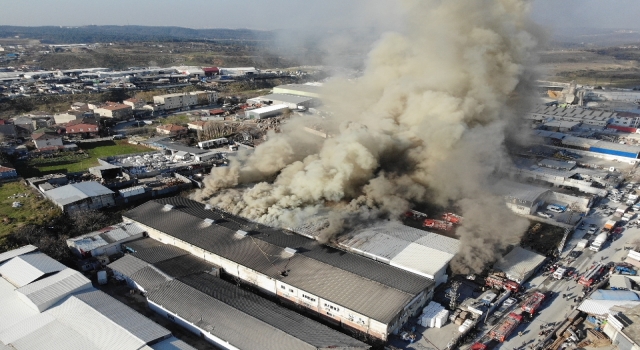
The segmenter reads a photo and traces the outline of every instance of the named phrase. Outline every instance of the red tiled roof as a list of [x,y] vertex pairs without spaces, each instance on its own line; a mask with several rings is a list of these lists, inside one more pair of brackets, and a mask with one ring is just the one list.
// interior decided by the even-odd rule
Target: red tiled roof
[[55,139],[60,138],[60,136],[48,134],[46,133],[37,133],[32,135],[32,139],[35,140],[40,140]]
[[10,172],[15,171],[15,169],[7,167],[1,166],[0,167],[0,173],[5,172]]

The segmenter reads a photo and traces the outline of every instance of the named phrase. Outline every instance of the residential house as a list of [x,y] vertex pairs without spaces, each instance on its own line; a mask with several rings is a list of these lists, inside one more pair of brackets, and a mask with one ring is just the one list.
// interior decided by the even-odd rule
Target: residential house
[[207,105],[213,103],[217,98],[217,92],[211,91],[196,91],[194,92],[169,94],[154,96],[154,104],[160,106],[165,110],[171,110],[187,108],[198,105]]
[[124,99],[123,104],[130,106],[135,110],[136,109],[143,109],[146,104],[144,100],[136,98],[131,98],[126,100],[125,101]]
[[63,146],[62,136],[56,134],[45,132],[41,132],[39,133],[35,133],[32,135],[32,139],[37,149],[41,150],[58,148]]
[[160,134],[173,136],[182,135],[187,133],[188,129],[182,126],[174,124],[165,124],[167,125],[163,125],[156,127],[156,131]]
[[70,136],[91,137],[99,135],[100,124],[93,118],[84,118],[82,119],[69,122],[66,126],[66,134]]
[[187,124],[188,128],[189,129],[199,131],[203,131],[207,122],[205,121],[192,121],[194,122],[190,122]]
[[130,118],[133,114],[133,108],[129,105],[112,102],[108,102],[100,106],[94,105],[93,109],[94,113],[102,117],[108,118],[121,119],[119,120]]
[[62,113],[55,114],[53,117],[56,124],[65,124],[77,120],[85,118],[91,118],[95,114],[90,110],[83,111],[77,110],[69,110],[69,111]]

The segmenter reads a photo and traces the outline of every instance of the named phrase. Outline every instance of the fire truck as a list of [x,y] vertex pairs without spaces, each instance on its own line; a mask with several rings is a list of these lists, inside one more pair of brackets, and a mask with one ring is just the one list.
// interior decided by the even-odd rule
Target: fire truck
[[485,280],[485,285],[494,288],[508,290],[516,294],[520,289],[520,285],[516,282],[508,279],[499,275],[491,274]]
[[423,227],[425,227],[435,229],[448,231],[452,229],[453,228],[453,224],[449,222],[441,220],[429,219],[425,219],[423,223]]
[[604,271],[605,267],[604,265],[599,263],[595,263],[586,273],[581,276],[578,282],[578,283],[587,287],[590,287]]
[[452,213],[444,213],[446,214],[442,214],[442,220],[449,222],[453,224],[460,224],[462,220],[462,217],[456,214]]
[[537,310],[542,304],[546,297],[544,293],[537,291],[532,294],[523,302],[521,307],[523,311],[529,313],[532,317]]
[[523,316],[512,312],[506,317],[495,327],[489,332],[490,336],[495,340],[500,342],[504,342],[509,336],[518,326],[522,322]]

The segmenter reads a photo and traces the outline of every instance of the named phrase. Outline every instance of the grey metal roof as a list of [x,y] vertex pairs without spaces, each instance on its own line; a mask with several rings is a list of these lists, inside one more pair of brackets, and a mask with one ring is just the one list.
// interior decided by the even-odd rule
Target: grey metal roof
[[209,152],[209,150],[202,149],[198,148],[190,147],[180,143],[166,140],[159,140],[152,143],[154,143],[162,146],[168,149],[175,151],[182,151],[187,153],[196,154],[200,154]]
[[183,341],[173,336],[160,342],[150,346],[154,350],[196,350],[196,349]]
[[148,263],[130,254],[127,254],[106,266],[109,268],[122,274],[126,276],[130,276],[142,269],[148,266]]
[[76,237],[68,239],[66,244],[71,245],[85,252],[88,252],[94,249],[116,242],[128,239],[134,236],[144,234],[144,229],[133,223],[121,223],[106,227],[99,230]]
[[274,93],[259,97],[258,99],[264,100],[268,100],[280,102],[293,103],[297,104],[302,103],[312,100],[314,98],[287,94]]
[[[148,248],[138,249],[132,255],[150,264],[154,264],[163,261],[181,256],[189,254],[189,253],[177,247],[166,244],[160,243],[160,246],[152,247]],[[153,239],[147,238],[144,240],[154,241]]]
[[3,253],[0,253],[0,264],[17,256],[29,253],[37,250],[38,248],[36,246],[29,244],[16,249],[11,250]]
[[[241,349],[320,349],[334,346],[338,348],[369,348],[369,346],[301,315],[278,305],[213,276],[203,273],[167,283],[148,293],[149,300],[162,306],[235,346]],[[250,334],[246,334],[244,330],[250,330]]]
[[73,296],[91,307],[139,339],[147,343],[167,337],[171,334],[168,330],[155,323],[112,297],[98,290],[94,290],[77,294]]
[[149,265],[141,269],[129,276],[132,279],[146,291],[150,291],[157,286],[172,279],[165,274],[153,267]]
[[40,278],[45,275],[67,269],[64,265],[51,258],[45,254],[39,252],[18,256],[12,259],[0,266],[0,275],[15,286],[19,288],[24,286]]
[[31,283],[16,290],[16,292],[21,294],[30,301],[42,312],[47,307],[76,291],[92,288],[92,282],[81,273],[75,270],[67,268],[59,272],[54,275]]
[[88,198],[105,195],[114,194],[114,192],[97,182],[92,181],[88,181],[62,186],[45,192],[46,195],[53,201],[60,205],[64,205],[76,202]]
[[508,180],[502,180],[497,183],[495,187],[497,192],[501,194],[506,197],[513,198],[523,201],[534,203],[539,200],[542,195],[549,191],[549,189],[522,183],[520,183]]
[[523,279],[522,277],[527,275],[539,266],[545,261],[546,257],[516,245],[512,250],[497,262],[494,264],[494,268],[505,272],[509,278],[513,279],[519,282]]
[[[205,210],[203,204],[181,197],[174,197],[148,202],[128,212],[124,216],[244,266],[374,319],[387,324],[418,294],[434,285],[434,281],[400,269],[331,247],[321,245],[317,242],[295,234],[251,222],[218,210]],[[239,239],[234,234],[239,227],[252,233],[247,237]],[[288,258],[284,251],[286,247],[299,248],[298,253]],[[216,219],[216,223],[210,226],[202,225],[204,218]],[[171,204],[175,207],[169,211],[163,210],[165,204]],[[286,277],[280,273],[286,268]]]

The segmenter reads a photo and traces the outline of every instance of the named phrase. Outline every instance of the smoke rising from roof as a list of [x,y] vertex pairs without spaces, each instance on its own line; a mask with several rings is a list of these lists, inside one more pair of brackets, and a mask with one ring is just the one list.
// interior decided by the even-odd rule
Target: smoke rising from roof
[[[529,80],[537,42],[533,25],[528,21],[528,2],[521,0],[457,0],[437,1],[413,0],[402,2],[406,14],[404,30],[383,35],[368,56],[362,76],[353,80],[335,78],[325,85],[323,91],[325,104],[331,108],[333,117],[323,122],[323,127],[335,136],[327,139],[317,138],[300,130],[310,117],[293,118],[280,134],[273,134],[250,155],[242,155],[227,168],[215,168],[205,180],[205,188],[196,194],[197,199],[206,200],[231,212],[268,224],[284,227],[294,227],[327,217],[331,223],[321,234],[325,240],[347,228],[384,217],[398,217],[417,202],[459,206],[465,219],[457,232],[461,240],[461,251],[451,264],[456,272],[480,271],[509,244],[516,243],[527,226],[527,221],[512,214],[501,197],[494,195],[489,188],[497,168],[507,159],[504,149],[505,129],[516,118],[509,101]],[[258,182],[244,191],[233,186]]]

